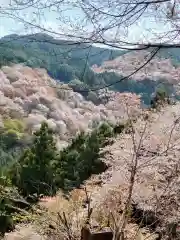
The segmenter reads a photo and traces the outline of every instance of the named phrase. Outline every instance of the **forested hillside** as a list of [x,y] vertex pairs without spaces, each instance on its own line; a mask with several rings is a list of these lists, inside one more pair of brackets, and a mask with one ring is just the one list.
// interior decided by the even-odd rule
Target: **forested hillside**
[[90,69],[91,65],[95,64],[99,65],[105,61],[105,60],[112,59],[125,53],[121,51],[100,48],[81,43],[77,43],[70,41],[57,40],[50,36],[45,34],[36,34],[34,35],[24,35],[26,36],[11,35],[1,38],[0,45],[0,57],[1,65],[11,62],[22,63],[22,62],[31,67],[38,67],[45,68],[48,72],[53,78],[58,79],[67,83],[75,79],[79,79],[85,83],[90,84],[94,81],[95,76]]
[[[134,94],[124,94],[109,92],[112,97],[106,104],[95,105],[91,102],[86,101],[82,95],[72,90],[67,84],[59,83],[50,77],[44,69],[34,69],[20,64],[16,64],[12,66],[2,66],[0,72],[0,233],[14,228],[14,224],[30,217],[29,211],[32,211],[30,202],[38,200],[41,194],[50,195],[54,195],[59,188],[67,191],[78,186],[91,175],[104,171],[108,167],[101,161],[102,155],[100,151],[106,142],[108,137],[115,136],[114,126],[121,121],[127,121],[126,106],[129,103],[131,116],[137,115],[140,110],[140,98]],[[124,128],[124,125],[120,126],[120,130]]]
[[[139,61],[140,57],[134,58],[132,54],[128,55],[123,52],[93,47],[93,55],[88,55],[90,49],[85,45],[71,46],[71,43],[56,40],[46,35],[36,35],[36,42],[30,36],[15,40],[19,36],[14,35],[1,39],[0,49],[1,53],[0,86],[0,159],[0,232],[4,233],[9,230],[13,230],[17,223],[32,221],[34,214],[34,204],[44,195],[54,196],[59,189],[66,192],[78,187],[93,174],[99,174],[108,169],[108,162],[104,162],[105,154],[102,150],[106,145],[112,145],[118,132],[128,134],[131,129],[131,118],[135,121],[138,116],[145,115],[140,106],[140,97],[133,93],[138,93],[146,103],[150,103],[152,93],[161,89],[156,96],[154,108],[152,112],[157,110],[157,104],[167,98],[162,105],[170,103],[168,95],[164,95],[165,92],[172,93],[178,92],[178,68],[173,68],[169,60],[165,62],[164,70],[170,69],[173,74],[169,81],[165,81],[160,78],[154,79],[154,75],[150,75],[153,71],[161,75],[163,67],[159,71],[154,71],[163,61],[157,60],[151,66],[148,77],[137,78],[137,74],[131,79],[120,82],[104,92],[96,91],[90,91],[91,88],[100,87],[119,81]],[[86,90],[83,95],[79,94],[80,90]],[[111,54],[112,60],[108,59]],[[114,62],[118,65],[113,66]]]
[[[0,60],[1,66],[10,64],[11,63],[24,63],[24,64],[34,68],[45,68],[50,76],[54,78],[58,81],[62,81],[69,84],[69,85],[74,91],[79,92],[88,100],[90,100],[97,104],[101,103],[97,91],[89,91],[92,89],[102,87],[108,85],[111,90],[122,92],[130,92],[140,94],[144,103],[149,106],[152,94],[159,88],[164,87],[169,94],[173,94],[177,97],[176,91],[173,84],[170,82],[164,81],[163,69],[159,68],[159,77],[154,80],[150,71],[150,76],[144,77],[138,81],[136,76],[132,76],[131,79],[117,83],[120,79],[129,74],[126,70],[127,67],[132,67],[134,63],[133,64],[134,55],[132,55],[132,60],[130,61],[122,58],[124,66],[120,66],[121,70],[120,72],[114,70],[113,66],[109,65],[109,68],[102,71],[94,71],[94,69],[100,68],[107,61],[112,62],[117,60],[115,59],[121,59],[121,56],[127,55],[128,51],[123,51],[92,46],[86,44],[69,41],[58,40],[46,34],[37,34],[33,35],[27,35],[23,36],[15,35],[11,35],[1,38],[0,43]],[[158,60],[161,66],[161,58],[162,58],[162,67],[165,63],[163,61],[164,58],[173,58],[178,63],[178,53],[172,49],[167,51],[162,50],[158,56],[162,57]],[[142,58],[137,55],[136,56],[139,66],[144,63]]]

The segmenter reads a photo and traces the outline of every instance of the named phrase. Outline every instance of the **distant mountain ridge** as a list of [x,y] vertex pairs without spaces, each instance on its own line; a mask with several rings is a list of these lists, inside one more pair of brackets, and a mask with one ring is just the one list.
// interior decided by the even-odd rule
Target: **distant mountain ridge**
[[119,51],[91,46],[83,43],[76,43],[72,41],[68,41],[56,39],[46,34],[25,35],[23,36],[16,35],[12,35],[6,36],[0,39],[0,62],[1,66],[8,65],[11,63],[23,63],[28,66],[34,68],[42,68],[46,69],[49,75],[58,81],[62,81],[68,83],[74,80],[78,80],[83,83],[77,89],[83,90],[87,90],[97,84],[98,81],[102,85],[102,77],[97,75],[91,70],[91,66],[95,64],[99,65],[105,61],[105,60],[112,59],[125,53],[124,51]]
[[[10,64],[11,63],[22,63],[33,68],[42,68],[46,69],[49,75],[58,81],[62,81],[69,84],[75,92],[81,92],[85,98],[92,101],[96,104],[100,104],[96,92],[91,92],[90,90],[95,88],[97,89],[111,85],[110,89],[114,91],[123,92],[130,92],[140,94],[144,103],[148,105],[152,95],[160,85],[164,85],[168,92],[178,98],[180,90],[178,85],[179,79],[178,70],[177,69],[180,62],[180,50],[168,49],[162,49],[152,61],[144,68],[130,79],[125,81],[120,81],[123,77],[128,75],[134,71],[134,69],[140,66],[144,63],[144,59],[149,52],[150,51],[123,51],[112,49],[95,47],[88,44],[64,40],[56,39],[46,34],[39,33],[32,35],[18,35],[14,34],[6,36],[0,39],[0,62],[1,66]],[[119,81],[120,83],[114,84],[114,83]]]
[[[173,94],[176,98],[179,98],[180,92],[180,69],[177,54],[177,52],[175,56],[173,55],[174,49],[166,51],[164,50],[160,51],[151,61],[137,72],[128,80],[127,79],[122,82],[118,84],[117,88],[122,90],[125,86],[133,91],[133,86],[137,87],[134,91],[138,94],[138,84],[139,82],[139,86],[140,94],[147,93],[147,91],[143,88],[149,88],[149,92],[153,93],[158,86],[163,85],[169,93],[169,94]],[[151,55],[149,51],[142,50],[140,51],[133,51],[118,57],[112,60],[106,61],[100,66],[92,66],[93,71],[98,74],[102,74],[104,73],[109,74],[113,74],[117,75],[121,78],[123,78],[130,75],[134,72],[144,64],[150,59]],[[176,60],[177,64],[174,64]]]
[[[8,35],[0,39],[0,43],[2,47],[8,47],[14,50],[20,48],[27,54],[30,54],[28,50],[23,47],[30,47],[28,48],[36,47],[38,51],[42,54],[48,51],[53,57],[53,53],[59,54],[63,54],[58,56],[59,63],[63,63],[70,58],[72,59],[79,60],[85,59],[88,53],[88,65],[98,64],[98,65],[105,61],[105,60],[112,59],[125,53],[125,51],[116,50],[105,48],[101,48],[82,43],[71,41],[56,39],[51,36],[44,34],[39,33],[32,35],[18,35],[16,34]],[[30,58],[34,55],[37,57],[36,54],[31,52]],[[41,54],[38,58],[42,58]],[[12,45],[8,45],[9,42]]]

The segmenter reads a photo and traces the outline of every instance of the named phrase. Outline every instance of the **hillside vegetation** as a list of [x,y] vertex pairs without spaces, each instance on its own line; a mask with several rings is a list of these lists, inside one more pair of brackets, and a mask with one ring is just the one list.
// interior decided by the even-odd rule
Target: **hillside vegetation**
[[[180,69],[178,64],[174,64],[175,58],[178,62],[172,48],[172,52],[170,51],[161,50],[150,62],[139,71],[130,78],[130,80],[126,80],[120,83],[116,84],[113,88],[114,90],[136,92],[137,94],[141,94],[142,98],[147,105],[150,101],[150,96],[155,92],[157,88],[161,87],[165,88],[168,93],[178,99],[179,99],[179,83]],[[145,63],[151,56],[150,51],[141,50],[143,51],[135,51],[129,52],[112,60],[106,61],[100,66],[93,66],[92,68],[96,73],[103,74],[111,75],[112,82],[118,81],[118,77],[122,78],[129,75],[135,71]]]
[[[122,119],[127,118],[126,109],[126,103],[131,107],[131,113],[134,114],[140,110],[140,100],[138,96],[134,94],[124,94],[109,92],[110,100],[105,104],[95,105],[91,102],[85,100],[83,96],[75,92],[66,85],[62,83],[57,84],[57,82],[49,76],[45,70],[41,69],[32,69],[32,68],[20,65],[14,65],[10,67],[6,66],[2,67],[0,71],[1,82],[0,83],[0,113],[3,118],[0,125],[11,128],[15,131],[19,131],[19,138],[26,137],[21,134],[23,127],[25,132],[30,134],[34,131],[38,130],[42,121],[47,121],[48,124],[53,130],[61,141],[66,141],[76,134],[77,132],[90,129],[97,126],[102,121],[109,121],[114,123]],[[16,121],[11,123],[3,119],[7,119],[10,117],[12,119],[18,119],[23,122],[22,126]],[[123,102],[122,103],[119,109],[119,102]]]
[[[170,100],[169,93],[178,97],[179,77],[178,73],[179,69],[172,66],[171,61],[157,58],[131,79],[100,91],[89,91],[90,87],[101,86],[117,80],[122,76],[127,75],[141,64],[147,56],[148,52],[141,52],[137,55],[107,50],[103,57],[92,55],[88,62],[84,61],[88,51],[85,44],[74,49],[74,53],[68,44],[45,35],[38,35],[35,42],[30,35],[17,40],[10,44],[11,39],[19,36],[9,36],[1,39],[0,51],[2,52],[1,58],[0,83],[0,232],[12,231],[17,223],[30,222],[39,214],[37,203],[43,196],[55,196],[59,190],[66,196],[73,190],[87,184],[86,179],[92,181],[92,199],[90,203],[95,210],[93,220],[98,222],[94,224],[106,225],[109,220],[109,213],[116,214],[117,219],[122,216],[129,192],[129,180],[134,169],[133,165],[137,160],[136,171],[130,201],[125,215],[129,234],[132,222],[137,228],[146,227],[150,231],[156,232],[159,238],[161,232],[166,238],[170,233],[166,230],[179,224],[179,144],[179,103],[172,105]],[[81,209],[75,208],[70,216],[76,213],[84,217],[85,211],[89,204],[86,199],[85,203],[81,203]],[[146,104],[151,104],[152,109],[141,109],[141,96]],[[59,65],[57,55],[58,51],[65,56]],[[92,48],[95,54],[105,49]],[[84,66],[87,68],[83,79],[81,73]],[[109,53],[112,53],[112,60],[107,62]],[[96,189],[94,182],[100,182]],[[76,59],[82,57],[81,63]],[[86,90],[83,95],[78,92]],[[156,93],[153,99],[152,93]]]
[[[94,200],[94,207],[100,201],[103,207],[105,203],[104,209],[112,207],[113,211],[117,209],[122,209],[128,195],[131,174],[130,167],[135,155],[137,159],[137,167],[135,180],[132,195],[132,205],[134,209],[132,213],[138,224],[151,228],[160,234],[160,239],[179,239],[179,233],[180,213],[179,208],[180,188],[179,184],[180,178],[179,163],[179,119],[180,113],[179,104],[163,107],[159,112],[146,112],[143,116],[138,118],[136,122],[133,122],[133,126],[134,132],[124,132],[118,136],[113,144],[105,147],[103,151],[107,152],[104,159],[105,163],[112,165],[106,172],[101,174],[101,178],[103,182],[103,186],[95,193]],[[112,199],[112,191],[115,191],[114,196],[117,196]],[[135,153],[134,147],[139,146]],[[114,205],[110,202],[114,200]]]
[[[62,81],[69,84],[72,80],[71,86],[77,85],[75,90],[86,90],[93,86],[102,85],[103,83],[103,76],[96,75],[91,69],[92,64],[100,64],[109,59],[113,59],[118,56],[125,53],[124,51],[110,50],[111,49],[100,48],[84,44],[79,44],[69,41],[58,40],[46,34],[37,34],[33,35],[22,36],[14,35],[10,35],[0,39],[0,60],[1,66],[6,65],[10,63],[22,63],[33,68],[42,68],[46,69],[49,75],[57,80]],[[83,94],[87,96],[88,92]],[[80,82],[76,81],[74,80],[79,80]]]
[[[112,98],[108,103],[96,106],[91,102],[86,101],[83,96],[75,92],[69,87],[63,83],[59,84],[49,76],[45,70],[41,69],[33,69],[29,67],[21,65],[15,65],[11,66],[3,66],[0,71],[0,76],[1,80],[0,85],[0,117],[1,145],[1,166],[5,165],[10,160],[8,159],[19,154],[20,149],[31,145],[32,141],[31,137],[34,132],[40,129],[42,122],[46,122],[53,132],[56,140],[56,147],[61,149],[68,144],[72,137],[74,138],[77,134],[83,131],[89,132],[100,124],[100,122],[110,122],[114,125],[121,120],[127,119],[126,108],[126,104],[131,105],[131,113],[129,114],[136,115],[140,110],[140,100],[138,96],[131,94],[122,94],[109,92],[109,94]],[[121,106],[119,109],[119,104],[121,101]],[[10,155],[5,154],[8,151]]]
[[[35,202],[43,195],[55,195],[59,188],[66,192],[81,185],[91,174],[95,174],[103,171],[108,168],[102,161],[103,155],[99,152],[106,142],[108,137],[111,137],[115,135],[114,126],[122,121],[126,121],[128,117],[126,110],[127,105],[130,105],[130,116],[136,116],[140,110],[140,100],[138,96],[131,94],[124,94],[109,92],[112,98],[109,102],[97,106],[92,103],[85,100],[83,96],[76,92],[66,85],[62,83],[58,83],[47,74],[46,70],[40,69],[33,69],[29,67],[18,64],[10,66],[3,66],[0,71],[0,129],[1,133],[0,140],[0,162],[1,170],[0,175],[1,179],[0,186],[1,195],[0,202],[0,221],[4,223],[0,231],[3,233],[8,230],[14,229],[14,224],[23,221],[29,221],[33,212],[31,203]],[[121,102],[121,108],[118,107]]]
[[[11,63],[22,63],[33,68],[42,68],[46,69],[49,75],[57,80],[68,84],[77,92],[81,92],[85,98],[92,101],[96,104],[102,103],[99,97],[98,91],[91,92],[91,88],[97,88],[112,84],[118,81],[123,77],[128,75],[133,72],[136,68],[141,66],[146,60],[146,58],[150,51],[141,51],[137,52],[133,51],[123,51],[112,49],[100,48],[85,44],[68,41],[58,40],[46,34],[24,35],[23,36],[15,35],[10,35],[0,39],[0,61],[1,65],[8,65]],[[175,68],[179,64],[175,64],[174,61],[178,62],[178,54],[173,49],[167,51],[161,50],[158,56],[141,71],[137,74],[132,76],[131,79],[123,81],[111,86],[109,89],[120,92],[129,92],[137,94],[140,94],[143,101],[146,105],[150,105],[151,96],[157,89],[163,85],[169,93],[175,95],[179,100],[178,73],[179,70]]]
[[[77,187],[92,174],[100,173],[108,167],[101,160],[100,148],[103,147],[108,137],[114,136],[114,128],[107,124],[104,124],[89,134],[82,133],[70,143],[70,145],[62,151],[58,151],[55,141],[53,138],[52,130],[48,128],[48,124],[44,122],[41,126],[40,130],[34,133],[34,135],[31,146],[22,149],[18,156],[12,158],[13,160],[6,163],[1,170],[0,181],[0,190],[1,194],[0,199],[0,233],[4,233],[9,230],[13,230],[16,223],[22,220],[30,220],[30,214],[28,210],[32,211],[32,207],[31,203],[36,203],[41,196],[53,196],[60,187],[63,191],[71,190],[76,187]],[[7,150],[7,154],[10,155],[10,154]]]

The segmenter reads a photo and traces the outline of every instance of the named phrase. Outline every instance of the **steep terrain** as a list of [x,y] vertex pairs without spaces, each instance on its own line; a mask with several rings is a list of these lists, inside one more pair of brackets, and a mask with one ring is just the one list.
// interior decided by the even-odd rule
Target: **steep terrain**
[[[130,74],[133,72],[151,57],[151,52],[149,51],[142,50],[140,51],[135,51],[127,53],[122,56],[115,58],[114,60],[106,61],[102,64],[99,68],[95,66],[93,67],[94,71],[98,72],[109,71],[114,71],[121,75],[125,76]],[[159,79],[163,79],[173,84],[177,84],[180,75],[180,71],[179,68],[175,68],[172,64],[171,59],[159,58],[158,56],[154,58],[153,58],[150,63],[149,63],[134,75],[133,78],[138,81],[141,81],[146,78],[150,78],[155,81]]]
[[[88,83],[89,78],[94,79],[93,73],[90,69],[91,64],[100,64],[104,61],[118,56],[124,53],[123,51],[112,50],[104,48],[100,48],[82,43],[78,43],[71,41],[65,41],[60,39],[56,39],[49,35],[45,34],[38,33],[33,35],[9,35],[4,37],[0,39],[0,65],[5,65],[10,62],[17,63],[24,63],[31,67],[38,67],[45,68],[52,77],[64,82],[68,83],[72,80],[79,78],[83,78],[82,81]],[[86,69],[86,76],[82,77],[84,69]]]
[[[133,85],[131,93],[127,92],[129,88],[129,82],[125,81],[126,86],[121,85],[120,93],[105,89],[96,93],[101,100],[101,104],[93,103],[79,93],[75,92],[69,85],[51,78],[52,74],[47,69],[26,67],[27,61],[22,64],[9,64],[9,66],[2,66],[0,70],[0,130],[11,138],[16,137],[23,144],[27,146],[32,133],[40,129],[42,121],[46,121],[54,133],[58,149],[64,148],[79,132],[90,131],[104,121],[115,123],[123,122],[131,118],[135,119],[134,124],[134,134],[126,130],[115,139],[113,144],[102,149],[106,154],[103,160],[110,168],[103,173],[90,179],[92,187],[92,206],[97,209],[103,205],[108,211],[117,205],[120,212],[127,197],[132,159],[135,154],[138,164],[132,198],[135,208],[139,213],[142,221],[142,214],[153,216],[151,222],[156,230],[162,230],[167,233],[170,224],[178,225],[180,221],[180,204],[179,153],[179,130],[180,104],[165,106],[159,111],[141,110],[140,105],[140,96],[134,93],[144,94],[143,89],[147,89],[148,94],[153,92],[161,82],[171,89],[174,95],[179,95],[179,67],[175,68],[169,59],[156,58],[133,77]],[[100,67],[92,66],[96,76],[113,76],[106,81],[114,81],[114,77],[126,76],[142,64],[150,52],[142,51],[127,54],[110,61],[105,61]],[[80,138],[77,142],[77,149],[71,149],[73,154],[67,157],[69,148],[64,156],[64,167],[73,172],[76,163],[71,169],[66,167],[66,163],[73,165],[71,160],[88,159],[87,155],[82,154],[81,159],[77,157],[83,149],[79,145],[84,138]],[[21,234],[26,237],[41,239],[30,226],[20,229],[17,239],[21,238]],[[117,197],[118,201],[113,204],[108,197]],[[138,147],[138,152],[134,153],[135,142]],[[16,238],[16,234],[9,235],[9,239]],[[107,75],[113,71],[116,75]],[[70,173],[72,178],[76,175],[74,170],[74,175]],[[91,84],[96,86],[96,81]],[[89,74],[89,80],[93,79]],[[96,155],[97,159],[102,155]],[[98,188],[95,183],[99,182]],[[103,77],[102,82],[106,83]],[[7,151],[12,151],[9,147]],[[95,146],[91,144],[90,148]],[[137,87],[141,86],[137,91]],[[114,191],[115,195],[110,191]]]
[[[166,58],[161,55],[157,56],[152,59],[148,64],[130,78],[136,81],[140,84],[144,84],[147,88],[154,84],[158,83],[162,83],[167,86],[174,86],[175,89],[174,94],[179,95],[179,91],[180,81],[179,83],[180,75],[180,68],[174,66],[172,62],[172,58]],[[115,60],[106,61],[99,67],[95,65],[91,68],[97,73],[101,73],[106,72],[108,73],[113,72],[117,74],[122,77],[127,76],[131,74],[144,64],[151,56],[151,51],[140,50],[142,51],[135,51],[129,52],[121,56],[114,59]]]
[[[127,197],[130,175],[130,168],[134,153],[134,142],[139,148],[136,155],[138,163],[132,198],[132,202],[135,207],[135,219],[129,220],[126,230],[128,240],[137,239],[146,239],[157,240],[160,235],[154,232],[162,233],[161,239],[165,240],[170,229],[174,227],[179,231],[180,217],[180,209],[179,166],[179,140],[180,138],[179,133],[180,103],[175,105],[165,106],[159,111],[147,111],[140,115],[137,120],[133,122],[134,130],[134,135],[130,131],[125,131],[116,138],[114,144],[106,147],[101,150],[107,153],[104,160],[110,167],[107,171],[101,174],[94,176],[85,183],[91,197],[91,207],[93,207],[92,224],[105,224],[110,210],[114,214],[122,210]],[[69,204],[60,195],[44,204],[49,208],[50,213],[53,212],[64,211],[74,217],[74,224],[83,219],[84,214],[86,217],[87,208],[82,207],[84,203],[81,198],[85,199],[85,193],[78,189],[71,196]],[[56,238],[60,237],[62,233],[55,230]],[[25,230],[20,230],[21,234],[25,234]],[[47,225],[44,220],[44,230]],[[12,236],[15,234],[10,234],[8,240]],[[172,239],[179,239],[179,234],[178,236]],[[81,230],[78,228],[78,235]],[[40,239],[39,234],[36,239]],[[27,227],[28,236],[29,231]],[[140,222],[142,225],[140,228]]]
[[[1,143],[1,167],[5,165],[5,169],[8,164],[19,159],[20,155],[18,153],[15,159],[12,154],[12,159],[8,159],[4,160],[4,153],[11,153],[11,141],[9,147],[9,140],[14,139],[16,144],[21,145],[21,150],[27,147],[28,141],[24,136],[31,137],[33,132],[39,129],[43,121],[46,121],[55,134],[57,146],[58,148],[62,148],[67,145],[70,139],[75,137],[76,134],[81,131],[88,131],[100,124],[103,121],[109,121],[114,123],[127,118],[128,117],[126,111],[127,105],[135,106],[130,109],[130,114],[135,115],[140,111],[140,100],[138,96],[131,94],[117,94],[110,92],[109,93],[112,98],[107,104],[96,106],[91,102],[85,101],[82,95],[75,92],[65,84],[57,84],[57,82],[48,76],[46,70],[40,69],[34,69],[21,65],[14,65],[10,67],[6,66],[2,67],[0,73],[0,105],[1,127],[1,138],[4,133],[9,136],[8,141],[8,148],[4,148]],[[11,239],[25,237],[36,238],[40,240],[41,236],[37,234],[30,224],[30,225],[20,227],[20,229],[11,234],[7,235],[7,239]],[[3,208],[2,201],[3,197],[1,195],[0,202],[0,212]],[[10,182],[10,188],[2,188],[8,190],[14,187]],[[29,217],[28,212],[21,218]],[[3,180],[4,173],[2,170],[1,181]],[[5,198],[9,202],[6,191],[5,193]],[[13,217],[20,219],[18,214],[17,218],[15,212]],[[0,186],[5,183],[0,182]]]
[[[80,131],[91,129],[96,126],[102,121],[106,121],[108,120],[114,123],[127,116],[126,111],[126,103],[131,106],[131,114],[135,114],[139,111],[140,103],[139,97],[133,94],[122,94],[116,93],[107,104],[97,106],[90,102],[86,101],[81,94],[75,92],[66,85],[56,83],[56,81],[49,77],[46,71],[42,69],[32,69],[29,67],[21,65],[14,65],[10,67],[6,66],[1,68],[0,73],[0,113],[2,118],[9,117],[22,120],[25,124],[26,132],[31,133],[40,128],[41,121],[46,121],[56,134],[57,138],[65,143],[73,136]],[[0,124],[3,128],[3,119]]]
[[86,44],[56,39],[46,34],[37,34],[33,35],[12,35],[6,36],[0,39],[0,66],[9,65],[12,63],[22,63],[33,68],[42,68],[46,69],[49,75],[58,81],[69,84],[76,92],[81,92],[85,98],[92,101],[96,104],[100,103],[96,91],[91,92],[91,89],[102,87],[107,85],[111,85],[111,90],[122,92],[129,92],[141,95],[141,99],[146,105],[150,105],[151,96],[157,89],[160,86],[164,85],[169,94],[172,94],[179,99],[179,87],[178,83],[179,73],[179,65],[178,50],[172,49],[168,50],[162,49],[154,59],[142,70],[128,80],[116,84],[112,84],[119,81],[122,77],[132,73],[134,69],[140,66],[145,62],[147,57],[150,53],[150,51],[121,51],[116,49],[100,48]]
[[[137,169],[133,191],[132,200],[137,212],[140,211],[138,217],[142,220],[144,214],[146,219],[151,219],[149,223],[156,228],[156,230],[165,231],[161,233],[163,234],[168,232],[168,228],[174,225],[179,232],[180,218],[180,181],[179,140],[180,139],[179,132],[179,124],[180,112],[179,110],[180,104],[171,106],[167,106],[159,112],[149,113],[149,118],[140,117],[134,124],[134,134],[130,133],[124,133],[120,135],[112,146],[108,146],[104,150],[109,152],[106,156],[105,161],[111,165],[111,168],[98,177],[104,182],[102,188],[95,193],[94,200],[94,204],[96,205],[98,201],[108,205],[107,203],[108,195],[110,199],[112,189],[118,189],[117,193],[122,204],[126,199],[129,186],[130,176],[130,169],[133,159],[137,158]],[[135,143],[138,150],[134,156],[134,145]],[[164,235],[162,239],[166,239]]]

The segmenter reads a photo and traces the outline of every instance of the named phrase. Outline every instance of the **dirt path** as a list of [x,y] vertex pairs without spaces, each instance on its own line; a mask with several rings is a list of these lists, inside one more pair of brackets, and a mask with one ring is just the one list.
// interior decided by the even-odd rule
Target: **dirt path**
[[6,240],[21,240],[19,239],[24,240],[42,240],[46,239],[44,237],[39,235],[36,231],[37,230],[33,227],[34,226],[30,224],[30,225],[23,226],[17,227],[15,231],[10,233],[7,233],[4,238]]

